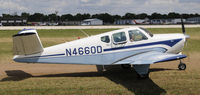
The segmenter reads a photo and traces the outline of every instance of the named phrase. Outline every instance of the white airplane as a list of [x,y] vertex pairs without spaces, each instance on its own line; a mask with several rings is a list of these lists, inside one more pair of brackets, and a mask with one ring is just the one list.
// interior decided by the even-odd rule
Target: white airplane
[[[44,49],[42,45],[36,30],[32,29],[24,29],[17,34],[13,36],[13,47],[15,56],[14,56],[13,60],[17,62],[32,63],[40,63],[73,64],[79,64],[102,65],[100,66],[107,65],[122,65],[122,67],[133,66],[139,77],[144,78],[148,77],[149,73],[149,68],[150,64],[174,60],[180,60],[187,57],[186,55],[182,55],[181,52],[182,51],[187,38],[190,38],[185,33],[184,25],[182,25],[184,34],[177,33],[175,34],[153,34],[145,29],[138,27],[133,27],[122,29],[116,30],[93,36],[64,43],[49,47],[45,48]],[[178,68],[181,70],[186,70],[186,65],[180,61]]]

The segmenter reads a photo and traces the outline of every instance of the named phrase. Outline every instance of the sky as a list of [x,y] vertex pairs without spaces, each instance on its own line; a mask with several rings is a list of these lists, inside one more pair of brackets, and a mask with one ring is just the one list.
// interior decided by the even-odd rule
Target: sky
[[18,16],[19,14],[20,16],[21,12],[35,13],[37,12],[46,14],[55,13],[57,10],[59,15],[64,14],[68,14],[87,13],[93,14],[100,13],[104,13],[123,15],[128,12],[133,13],[139,14],[140,13],[144,13],[151,14],[155,12],[163,14],[168,14],[169,12],[186,13],[196,13],[200,14],[200,0],[0,0],[0,14],[5,13],[7,13],[12,14],[17,12]]

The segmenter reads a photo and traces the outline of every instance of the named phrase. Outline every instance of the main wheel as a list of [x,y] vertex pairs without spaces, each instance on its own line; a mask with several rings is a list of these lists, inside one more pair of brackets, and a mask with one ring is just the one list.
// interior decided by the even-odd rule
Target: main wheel
[[179,70],[185,70],[186,68],[186,64],[182,63],[181,62],[178,66]]
[[145,79],[149,78],[149,72],[146,74],[137,74],[138,79]]

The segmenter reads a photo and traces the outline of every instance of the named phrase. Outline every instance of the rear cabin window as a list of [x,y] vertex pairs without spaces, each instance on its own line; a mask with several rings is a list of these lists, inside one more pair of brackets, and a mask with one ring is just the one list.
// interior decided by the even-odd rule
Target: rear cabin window
[[141,31],[137,30],[130,30],[128,31],[129,33],[130,40],[131,42],[135,41],[139,41],[148,39]]
[[111,42],[110,41],[110,40],[109,36],[103,36],[102,38],[101,36],[101,41],[107,43]]
[[125,32],[121,32],[113,34],[113,38],[114,42],[122,42],[126,41],[126,37]]

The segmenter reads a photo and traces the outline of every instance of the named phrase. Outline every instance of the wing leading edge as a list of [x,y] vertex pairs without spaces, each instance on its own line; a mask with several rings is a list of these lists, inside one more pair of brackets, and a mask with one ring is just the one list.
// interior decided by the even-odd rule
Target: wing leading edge
[[152,64],[160,62],[170,61],[175,60],[182,59],[188,57],[185,55],[179,54],[175,54],[165,53],[157,51],[148,51],[150,52],[146,52],[131,56],[122,60],[118,61],[112,64],[128,64],[139,65],[148,64]]

